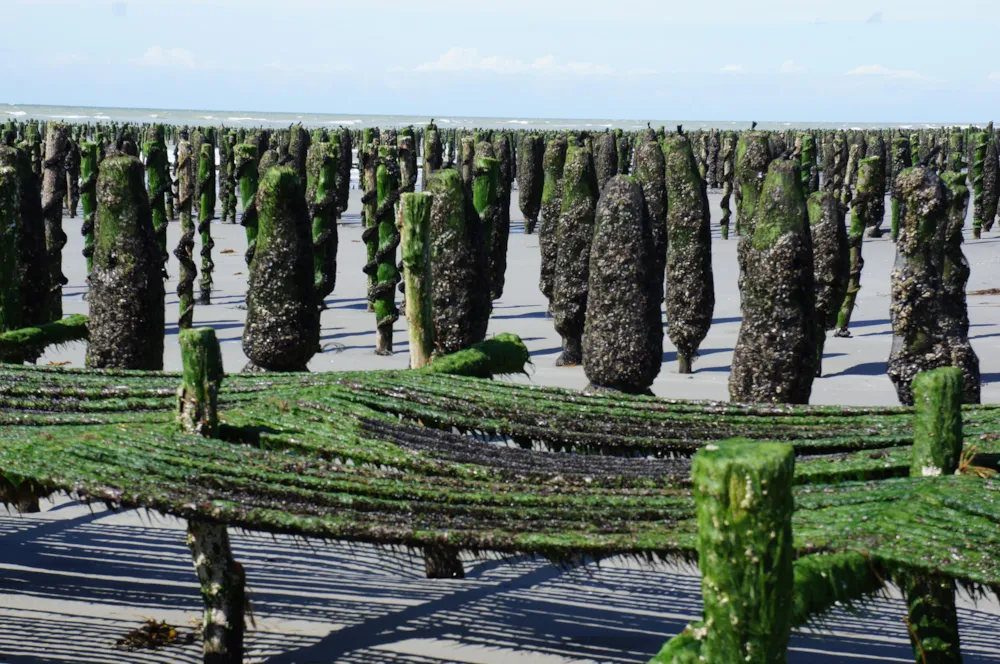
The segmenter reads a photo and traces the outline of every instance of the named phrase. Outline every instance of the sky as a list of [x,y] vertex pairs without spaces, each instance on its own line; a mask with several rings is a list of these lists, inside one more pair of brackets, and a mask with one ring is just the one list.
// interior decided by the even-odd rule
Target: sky
[[354,0],[3,0],[0,6],[4,37],[0,44],[0,103],[281,112],[482,116],[656,120],[979,123],[989,121],[1000,108],[1000,17],[992,0],[689,0],[683,3],[666,0]]

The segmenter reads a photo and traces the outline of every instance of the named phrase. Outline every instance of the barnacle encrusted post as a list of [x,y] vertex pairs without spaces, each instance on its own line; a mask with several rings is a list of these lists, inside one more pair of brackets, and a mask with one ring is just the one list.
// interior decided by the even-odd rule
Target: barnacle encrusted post
[[996,215],[997,203],[997,154],[994,140],[991,132],[977,132],[971,137],[974,147],[973,159],[970,175],[974,190],[973,233],[974,238],[979,239],[983,228],[989,230]]
[[338,162],[337,195],[337,211],[338,217],[346,211],[349,205],[351,176],[353,164],[353,141],[351,131],[344,127],[337,136],[337,141],[339,153]]
[[548,142],[543,159],[543,189],[541,199],[541,221],[538,233],[540,256],[540,273],[539,288],[549,302],[549,309],[552,307],[554,279],[558,252],[557,234],[562,204],[563,188],[563,179],[568,143],[565,136],[557,136]]
[[[81,233],[84,239],[83,255],[86,261],[88,275],[92,269],[94,237],[97,204],[96,189],[98,170],[98,152],[96,143],[90,142],[84,142],[81,146],[81,201],[83,220],[81,227]],[[152,182],[153,176],[151,170],[149,177]]]
[[579,137],[573,137],[568,147],[563,175],[562,205],[556,236],[557,252],[553,288],[552,306],[556,330],[563,339],[563,350],[556,362],[556,366],[574,366],[582,362],[582,337],[586,315],[589,278],[589,262],[597,200],[599,196],[598,185],[591,151]]
[[[954,474],[959,465],[963,442],[961,405],[963,400],[962,371],[953,367],[942,367],[937,369],[917,374],[912,385],[915,410],[913,429],[914,437],[913,454],[910,471],[910,477],[925,477]],[[961,661],[958,622],[955,601],[955,581],[943,575],[914,574],[905,576],[901,583],[906,601],[908,614],[907,618],[914,655],[918,662],[948,663]]]
[[424,143],[422,177],[422,191],[426,191],[429,178],[432,173],[441,169],[443,165],[443,147],[438,127],[432,122],[425,126],[424,135]]
[[942,179],[949,191],[948,211],[946,221],[939,228],[939,233],[934,242],[940,252],[938,269],[941,285],[940,297],[941,305],[940,327],[950,349],[951,365],[960,369],[963,375],[963,388],[964,402],[970,404],[980,404],[981,377],[978,357],[968,340],[969,320],[966,295],[968,279],[971,273],[969,264],[962,250],[964,225],[967,213],[970,193],[963,174],[949,171],[942,174]]
[[850,276],[850,260],[844,208],[833,191],[824,190],[813,194],[808,198],[807,205],[812,236],[815,291],[816,349],[816,376],[822,376],[822,358],[827,330],[833,329],[836,325],[838,315],[846,293]]
[[518,148],[517,165],[518,202],[524,219],[526,234],[533,234],[538,221],[538,216],[541,208],[543,185],[543,160],[545,152],[545,146],[542,138],[534,134],[523,136]]
[[196,179],[195,164],[197,159],[193,152],[193,145],[183,137],[178,146],[178,151],[176,167],[178,190],[178,207],[181,237],[174,252],[179,264],[179,280],[176,291],[179,299],[179,312],[178,326],[181,330],[192,327],[194,304],[193,286],[196,275],[196,266],[193,259],[195,226],[192,217],[192,209]]
[[900,135],[893,138],[892,143],[892,177],[888,182],[890,194],[891,217],[890,226],[890,237],[893,242],[897,240],[899,228],[900,200],[896,184],[896,177],[906,169],[912,167],[909,138]]
[[313,257],[308,210],[294,170],[283,167],[273,167],[266,172],[260,180],[257,196],[257,207],[259,216],[257,243],[248,281],[247,316],[242,342],[244,352],[250,361],[245,370],[282,371],[304,371],[319,345],[319,317],[313,281]]
[[64,164],[67,145],[68,127],[60,122],[47,124],[45,140],[45,159],[43,163],[42,186],[42,208],[45,222],[45,236],[49,274],[49,291],[46,298],[46,313],[48,321],[62,318],[62,288],[68,281],[62,271],[62,250],[68,240],[62,226],[62,215],[63,201],[66,191],[66,181]]
[[256,246],[256,241],[258,229],[258,213],[256,205],[256,195],[259,181],[257,148],[253,144],[244,143],[237,145],[234,149],[234,167],[240,192],[240,196],[243,213],[241,219],[241,224],[245,229],[247,244],[245,255],[245,262],[249,266],[252,262]]
[[81,158],[80,146],[75,132],[71,132],[67,141],[64,165],[66,176],[66,205],[70,218],[75,218],[80,196]]
[[699,346],[706,336],[712,321],[715,303],[713,270],[711,260],[711,242],[710,211],[705,184],[700,176],[689,139],[679,133],[667,137],[663,145],[666,167],[666,225],[667,229],[665,306],[669,337],[677,349],[678,373],[689,374]]
[[718,128],[713,128],[709,130],[707,144],[706,184],[714,188],[719,187],[719,174],[718,169],[719,157],[721,150],[721,137]]
[[615,130],[615,134],[618,153],[618,174],[626,175],[630,174],[631,166],[632,147],[630,137],[624,134],[623,130],[619,128]]
[[734,174],[735,139],[731,134],[727,133],[722,140],[719,160],[722,171],[721,177],[722,191],[720,206],[722,213],[720,224],[721,238],[728,241],[731,218],[731,209],[730,200],[733,192]]
[[198,179],[200,183],[200,192],[199,221],[197,230],[200,235],[201,247],[201,263],[202,275],[200,283],[200,304],[211,304],[211,293],[213,285],[213,278],[214,264],[211,253],[215,243],[212,238],[211,231],[211,220],[214,216],[215,168],[214,149],[211,143],[202,143],[198,171]]
[[739,278],[742,320],[733,359],[729,385],[731,401],[739,402],[808,403],[815,374],[816,342],[815,302],[812,246],[808,215],[798,164],[785,160],[776,160],[769,168],[754,219],[754,234],[743,239],[745,267]]
[[[493,157],[481,156],[483,150],[477,150],[477,157],[475,161],[475,173],[473,182],[472,197],[475,210],[479,215],[487,245],[489,256],[489,272],[491,276],[494,271],[493,239],[494,229],[500,223],[499,216],[499,198],[498,194],[499,172],[499,161]],[[491,300],[496,298],[491,283]],[[506,255],[502,259],[505,267]]]
[[639,138],[635,154],[635,164],[634,177],[641,187],[648,217],[652,241],[652,251],[653,271],[651,275],[656,287],[658,311],[663,298],[663,292],[667,254],[667,207],[668,201],[665,174],[665,160],[663,151],[654,134],[650,133]]
[[511,188],[513,181],[513,168],[510,139],[506,133],[500,133],[494,140],[493,146],[498,168],[496,212],[490,227],[490,282],[492,299],[496,300],[502,297],[504,289],[510,227]]
[[[378,160],[376,176],[376,192],[377,202],[376,217],[378,237],[378,246],[374,261],[376,284],[369,294],[369,300],[373,303],[377,326],[376,355],[392,355],[393,326],[398,317],[398,311],[395,302],[395,290],[400,278],[396,263],[396,249],[400,243],[399,233],[395,223],[395,206],[399,199],[399,171],[395,146],[385,145],[378,148]],[[370,275],[371,263],[364,269]]]
[[373,312],[374,307],[371,295],[376,285],[377,269],[376,255],[378,250],[377,192],[378,143],[377,132],[367,127],[362,133],[362,144],[359,150],[359,184],[364,193],[361,200],[362,206],[362,225],[364,229],[361,239],[365,246],[367,260],[362,270],[367,276],[368,311]]
[[947,170],[957,173],[961,173],[965,166],[963,152],[963,135],[961,131],[956,128],[949,132],[948,163]]
[[300,123],[289,128],[287,154],[286,160],[281,164],[292,168],[299,179],[300,189],[304,194],[307,180],[306,164],[311,138],[309,133]]
[[801,177],[804,191],[807,196],[812,193],[818,190],[819,178],[817,164],[817,155],[815,138],[811,132],[800,133],[801,143]]
[[792,533],[794,453],[791,445],[780,443],[751,443],[735,440],[707,446],[694,455],[691,469],[698,529],[698,560],[702,577],[703,617],[702,628],[694,630],[694,638],[702,640],[702,662],[767,664],[784,661],[791,627],[793,588],[793,550]]
[[[188,521],[187,542],[200,585],[204,609],[202,623],[203,661],[212,664],[242,664],[244,651],[245,617],[247,602],[245,570],[233,557],[226,526],[192,518]],[[217,398],[223,377],[222,356],[214,330],[207,328],[181,330],[179,336],[183,368],[182,383],[178,393],[178,421],[183,432],[213,438],[218,429]]]
[[615,135],[609,131],[605,131],[594,141],[595,145],[595,166],[599,191],[602,191],[607,182],[618,173],[618,158],[617,145],[615,139]]
[[[46,304],[49,288],[44,220],[38,179],[31,167],[31,155],[27,150],[19,148],[0,147],[0,164],[15,168],[18,182],[19,201],[18,212],[20,227],[20,245],[19,252],[22,325],[28,327],[40,326],[48,321]],[[37,360],[38,352],[25,353],[25,359],[32,361]]]
[[[152,221],[158,247],[161,254],[165,272],[167,260],[169,256],[167,246],[167,217],[165,203],[165,195],[170,186],[170,182],[168,170],[169,164],[161,126],[153,141],[144,143],[144,151],[146,158],[146,170],[148,182],[148,195],[152,216]],[[86,219],[86,203],[84,213]]]
[[735,184],[737,211],[735,230],[736,235],[753,235],[753,218],[768,168],[772,158],[766,133],[751,130],[742,134],[737,142]]
[[402,195],[399,215],[401,220],[401,258],[406,295],[406,313],[409,335],[410,368],[418,369],[428,364],[434,349],[434,334],[431,265],[430,223],[433,198],[429,193],[408,193]]
[[450,354],[469,347],[485,338],[491,306],[488,279],[488,258],[481,224],[456,168],[447,168],[432,174],[428,182],[428,188],[433,197],[430,222],[432,287],[433,291],[434,338],[439,354]]
[[662,363],[663,329],[660,318],[660,288],[657,281],[652,236],[640,186],[626,176],[615,176],[606,184],[597,206],[590,257],[587,308],[582,342],[584,371],[592,387],[610,389],[632,394],[648,394]]
[[461,139],[460,168],[461,180],[466,190],[471,195],[475,173],[475,159],[476,155],[475,148],[476,147],[475,140],[472,136],[466,136]]
[[940,299],[941,284],[938,270],[939,226],[946,222],[948,193],[941,178],[929,168],[915,167],[904,171],[896,178],[902,200],[900,226],[896,259],[891,275],[890,304],[893,338],[887,372],[895,387],[901,404],[913,405],[911,385],[915,376],[920,372],[951,364],[950,354],[940,329],[942,303]]
[[[22,328],[20,249],[21,226],[19,208],[18,178],[15,168],[11,166],[0,166],[0,333]],[[0,362],[19,363],[23,362],[23,355],[19,353],[8,354],[0,352]]]
[[870,184],[870,194],[866,201],[866,225],[868,229],[868,236],[874,238],[882,237],[881,223],[883,223],[885,212],[886,178],[886,155],[884,140],[877,134],[867,142],[866,158],[871,159],[878,159],[872,165],[872,176]]
[[90,316],[86,365],[90,368],[105,368],[159,370],[163,367],[164,332],[165,327],[164,306],[165,293],[162,272],[162,257],[156,242],[144,179],[144,168],[137,158],[125,156],[107,158],[101,165],[97,183],[98,213],[93,269],[89,278],[90,290],[89,300]]
[[858,168],[856,190],[851,207],[851,222],[848,234],[850,275],[847,290],[839,312],[835,337],[851,337],[849,327],[858,293],[861,287],[861,279],[864,262],[862,254],[864,231],[871,217],[869,210],[873,204],[876,188],[875,182],[881,165],[879,157],[861,159]]
[[314,142],[309,149],[307,159],[307,177],[306,200],[310,213],[314,263],[314,279],[318,307],[324,309],[324,299],[333,291],[335,282],[337,241],[336,236],[336,200],[335,181],[338,167],[336,150],[327,142]]

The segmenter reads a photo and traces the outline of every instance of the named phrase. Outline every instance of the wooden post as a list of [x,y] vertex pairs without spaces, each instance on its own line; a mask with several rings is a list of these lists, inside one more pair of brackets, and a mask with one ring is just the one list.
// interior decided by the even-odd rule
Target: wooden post
[[434,346],[434,336],[430,252],[430,217],[433,195],[426,193],[403,193],[400,211],[401,227],[401,256],[404,274],[406,298],[406,317],[408,322],[409,338],[410,369],[423,368],[429,362]]

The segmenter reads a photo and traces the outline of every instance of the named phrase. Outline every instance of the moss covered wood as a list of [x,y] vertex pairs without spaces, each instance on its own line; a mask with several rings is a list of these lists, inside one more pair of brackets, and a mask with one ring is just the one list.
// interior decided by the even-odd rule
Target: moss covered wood
[[[496,299],[492,281],[492,275],[500,266],[494,267],[494,234],[496,227],[500,225],[500,211],[499,186],[500,172],[498,160],[490,156],[480,156],[487,151],[479,148],[475,162],[475,172],[473,180],[472,199],[475,209],[479,216],[487,246],[489,267],[491,299]],[[504,255],[497,257],[505,270],[506,264],[506,242],[503,242]],[[483,143],[481,147],[485,147],[489,144]],[[493,152],[491,145],[489,151]]]
[[[401,239],[396,224],[396,205],[399,199],[399,169],[395,145],[384,145],[378,148],[378,161],[376,175],[376,215],[378,238],[378,247],[374,258],[376,283],[369,293],[369,300],[374,306],[377,333],[375,353],[381,355],[392,355],[393,327],[399,316],[395,301],[395,290],[400,278],[396,262],[396,250]],[[365,268],[366,273],[372,275],[370,262]]]
[[801,175],[804,192],[808,195],[818,190],[819,180],[818,170],[816,141],[814,135],[810,132],[805,132],[800,134],[801,142]]
[[428,180],[431,174],[443,167],[443,146],[440,133],[437,126],[432,121],[424,128],[424,143],[422,177],[422,184],[421,189],[425,191],[428,185]]
[[214,216],[215,182],[215,161],[214,148],[210,142],[202,143],[198,167],[198,177],[200,192],[199,219],[197,229],[200,236],[201,248],[200,252],[201,258],[200,304],[211,304],[211,292],[214,284],[213,280],[214,264],[212,257],[212,250],[215,244],[211,232],[211,221]]
[[552,307],[554,280],[558,250],[557,235],[562,204],[563,188],[563,180],[568,144],[567,137],[560,135],[548,141],[543,158],[543,188],[541,200],[541,215],[538,237],[540,256],[540,269],[539,288],[548,301],[550,311]]
[[336,192],[336,178],[338,167],[338,151],[328,142],[315,142],[310,146],[307,158],[307,176],[306,201],[310,212],[314,263],[314,280],[318,307],[325,308],[324,299],[334,291],[336,272],[337,233],[336,222],[337,207]]
[[162,272],[162,256],[157,245],[144,179],[144,167],[135,157],[108,157],[101,165],[97,183],[98,221],[95,239],[94,265],[89,280],[89,341],[86,358],[87,367],[98,368],[158,370],[163,368],[164,333],[165,327],[164,305],[165,295]]
[[[0,166],[0,334],[22,328],[22,318],[20,252],[21,224],[19,211],[20,201],[17,172],[13,166]],[[0,362],[17,363],[23,362],[23,354],[18,352],[7,353],[0,351]]]
[[552,307],[556,331],[562,338],[563,350],[556,362],[557,366],[574,366],[582,362],[582,338],[586,315],[589,278],[590,249],[593,238],[594,220],[599,193],[593,157],[589,149],[580,137],[575,137],[569,142],[563,174],[562,203],[556,234],[557,255],[553,283]]
[[257,245],[248,280],[247,318],[242,341],[243,349],[250,362],[245,370],[284,371],[304,371],[319,345],[319,316],[314,289],[312,243],[307,205],[295,171],[282,167],[272,167],[260,179],[257,195],[257,207],[259,215]]
[[850,251],[847,234],[844,209],[838,197],[831,191],[825,190],[811,195],[807,202],[813,249],[813,268],[815,287],[816,355],[816,375],[821,377],[823,352],[827,331],[834,329],[850,281]]
[[258,230],[258,211],[256,205],[256,195],[259,181],[257,147],[248,143],[242,143],[234,147],[234,167],[240,193],[241,204],[243,211],[240,222],[246,231],[247,247],[244,258],[248,267],[252,262],[255,250]]
[[971,139],[974,146],[973,159],[970,175],[972,181],[974,194],[973,203],[973,237],[979,240],[983,229],[989,230],[996,215],[997,207],[997,156],[994,139],[989,132],[977,132]]
[[460,166],[461,180],[463,185],[471,197],[475,173],[476,144],[475,139],[471,136],[465,136],[461,138],[459,162]]
[[848,232],[850,275],[847,290],[840,308],[835,336],[840,337],[851,337],[849,328],[855,305],[861,286],[861,279],[864,262],[862,254],[864,232],[870,218],[869,207],[875,192],[875,180],[880,166],[878,157],[862,159],[859,164],[856,191],[851,208],[851,224]]
[[753,235],[753,218],[764,181],[772,157],[767,135],[763,132],[752,131],[741,134],[736,146],[735,167],[737,215],[735,229],[736,235]]
[[[147,191],[151,209],[152,221],[158,248],[161,254],[164,273],[169,255],[167,247],[167,215],[165,201],[166,193],[170,186],[169,165],[166,149],[166,145],[162,136],[162,126],[159,132],[154,132],[154,140],[144,143],[144,150],[148,187]],[[86,221],[86,203],[83,210]],[[96,168],[96,157],[92,165]]]
[[668,235],[667,243],[665,300],[666,318],[669,323],[668,334],[677,351],[679,373],[691,373],[693,362],[711,324],[715,305],[714,278],[711,261],[711,240],[710,213],[705,184],[699,174],[689,139],[680,133],[666,137],[664,144],[666,171],[666,224]]
[[969,319],[966,292],[971,269],[962,249],[964,226],[968,210],[970,194],[963,174],[949,171],[941,175],[949,194],[946,220],[940,225],[934,242],[941,286],[939,297],[941,303],[940,326],[950,349],[951,365],[960,369],[963,376],[963,386],[964,402],[970,404],[980,403],[981,379],[978,357],[969,340]]
[[584,371],[593,389],[609,389],[636,394],[648,394],[654,379],[659,374],[663,349],[663,328],[660,315],[660,288],[656,273],[657,267],[653,252],[653,242],[649,219],[645,209],[641,187],[627,176],[615,176],[606,184],[597,206],[590,256],[587,308],[582,344]]
[[309,132],[300,124],[290,126],[288,133],[287,154],[280,164],[291,168],[299,179],[300,190],[305,193],[307,178],[306,165],[311,139]]
[[0,333],[0,355],[18,355],[28,358],[36,358],[42,354],[47,347],[61,345],[88,339],[88,317],[81,314],[73,314],[59,320],[43,324],[37,327],[24,327],[4,333]]
[[667,254],[667,207],[668,201],[665,174],[665,160],[662,148],[654,135],[640,137],[635,152],[635,162],[634,177],[641,187],[651,233],[653,270],[651,277],[656,287],[658,311],[663,300],[663,292]]
[[41,201],[44,218],[45,238],[49,276],[49,287],[45,305],[47,320],[54,320],[62,317],[62,287],[68,282],[62,270],[62,250],[68,240],[62,226],[63,201],[66,193],[66,180],[64,164],[69,132],[67,125],[59,122],[47,124],[45,138],[45,157],[42,167],[42,176]]
[[771,163],[754,218],[754,234],[741,240],[745,263],[740,279],[742,321],[732,363],[729,385],[731,401],[742,402],[808,403],[815,374],[816,344],[815,300],[812,244],[806,200],[803,192],[798,164],[783,159]]
[[457,352],[485,339],[491,306],[488,277],[488,258],[485,246],[485,238],[478,215],[456,169],[450,168],[433,173],[428,182],[428,190],[433,196],[430,224],[432,286],[433,292],[434,340],[438,351],[445,354]]
[[523,135],[518,148],[517,174],[518,196],[519,208],[524,218],[525,233],[530,235],[534,233],[541,209],[544,173],[543,161],[545,152],[545,143],[541,136],[534,134]]
[[401,261],[406,294],[406,316],[408,324],[410,369],[418,369],[428,364],[434,349],[433,293],[431,277],[431,252],[430,223],[433,198],[429,193],[410,193],[402,195],[400,208],[401,230]]
[[728,441],[703,450],[693,458],[692,473],[698,529],[698,561],[702,575],[703,631],[694,636],[703,640],[703,657],[706,662],[745,662],[767,664],[784,661],[789,640],[792,614],[793,558],[792,533],[794,454],[789,444],[766,443],[750,446],[742,441]]
[[492,222],[490,239],[490,276],[491,296],[493,300],[501,299],[504,291],[510,228],[511,189],[514,178],[513,156],[509,134],[503,132],[496,136],[493,143],[494,154],[497,161],[498,169],[496,215]]

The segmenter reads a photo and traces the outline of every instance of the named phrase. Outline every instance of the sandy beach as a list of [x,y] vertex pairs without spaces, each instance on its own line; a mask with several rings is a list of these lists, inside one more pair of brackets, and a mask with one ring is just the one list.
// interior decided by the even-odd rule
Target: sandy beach
[[[700,587],[694,569],[615,558],[583,569],[559,569],[542,560],[468,560],[465,581],[424,580],[421,556],[409,552],[236,533],[234,551],[247,570],[257,625],[248,635],[249,661],[275,663],[375,662],[499,664],[503,663],[644,662],[701,611]],[[5,548],[0,595],[0,662],[200,662],[200,644],[129,653],[114,649],[115,640],[149,617],[185,627],[200,615],[200,598],[180,522],[153,514],[94,510],[63,498],[43,505],[43,513],[23,516],[0,512],[0,540]],[[865,267],[850,339],[827,339],[823,375],[813,385],[813,404],[897,404],[895,392],[884,372],[892,338],[889,320],[889,276],[896,248],[886,237],[864,243]],[[322,349],[309,365],[312,371],[400,368],[408,366],[406,322],[396,323],[393,357],[375,356],[374,314],[366,312],[358,191],[352,191],[351,206],[340,223],[337,286],[322,317]],[[514,332],[522,337],[532,354],[531,376],[513,379],[580,389],[588,383],[582,368],[556,368],[560,343],[538,287],[539,260],[537,236],[523,235],[523,218],[514,204],[505,295],[495,304],[489,333]],[[652,389],[659,397],[727,400],[729,367],[740,323],[735,239],[723,242],[713,230],[713,261],[717,299],[713,323],[691,375],[677,375],[674,347],[665,339],[662,369]],[[840,609],[829,615],[817,630],[794,634],[789,662],[912,662],[903,602],[894,593],[852,615]],[[227,371],[239,371],[247,361],[241,346],[247,271],[243,258],[246,242],[242,227],[215,223],[215,288],[212,305],[195,307],[195,324],[217,329]],[[980,358],[984,402],[1000,402],[1000,295],[969,295],[970,339]],[[962,594],[960,616],[964,662],[1000,662],[996,624],[1000,609],[993,600],[976,603]],[[63,220],[69,242],[64,251],[64,312],[87,313],[85,269],[79,218]],[[997,287],[1000,235],[964,244],[972,270],[970,292]],[[181,368],[177,336],[176,260],[170,257],[165,369]],[[49,351],[38,363],[59,362],[82,368],[85,348],[76,344]],[[169,224],[169,247],[177,244],[178,223]],[[711,194],[714,221],[719,219],[719,194]]]

